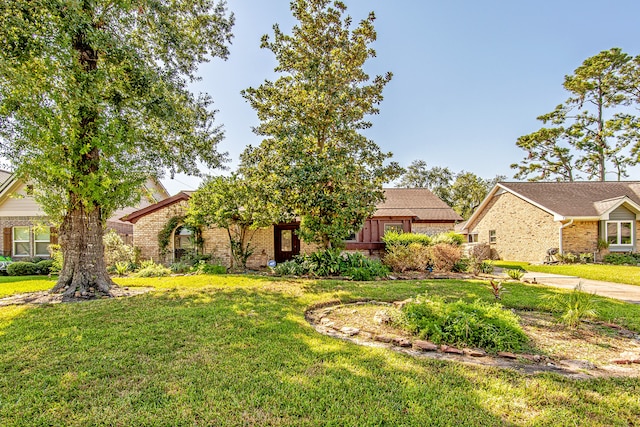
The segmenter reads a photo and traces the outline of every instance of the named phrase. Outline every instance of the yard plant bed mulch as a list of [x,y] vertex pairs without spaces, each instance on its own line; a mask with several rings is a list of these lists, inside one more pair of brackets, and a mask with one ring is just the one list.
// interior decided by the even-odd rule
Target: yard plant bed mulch
[[613,324],[583,321],[579,328],[573,329],[561,324],[549,313],[517,310],[516,314],[520,317],[522,326],[530,340],[530,352],[518,354],[503,352],[489,354],[482,349],[462,348],[434,344],[417,338],[393,323],[391,319],[399,317],[402,302],[386,303],[371,301],[361,301],[349,304],[342,304],[336,301],[312,307],[306,313],[306,319],[320,333],[367,346],[386,347],[418,357],[455,361],[471,364],[515,369],[527,373],[553,372],[568,377],[582,379],[602,377],[640,377],[640,335]]

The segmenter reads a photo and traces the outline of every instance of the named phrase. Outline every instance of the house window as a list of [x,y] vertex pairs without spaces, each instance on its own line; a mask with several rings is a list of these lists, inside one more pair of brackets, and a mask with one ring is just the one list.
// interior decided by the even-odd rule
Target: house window
[[28,226],[22,227],[13,227],[13,256],[30,256],[30,230]]
[[468,234],[468,243],[477,243],[478,241],[478,233],[470,233],[472,234]]
[[609,244],[614,245],[632,245],[633,225],[633,221],[606,221],[606,239]]
[[50,243],[50,229],[47,227],[37,227],[34,231],[35,256],[49,256],[48,247]]
[[496,243],[496,230],[489,230],[489,243]]
[[404,232],[403,224],[399,223],[386,223],[388,224],[384,224],[384,233],[386,233],[389,231],[400,233]]

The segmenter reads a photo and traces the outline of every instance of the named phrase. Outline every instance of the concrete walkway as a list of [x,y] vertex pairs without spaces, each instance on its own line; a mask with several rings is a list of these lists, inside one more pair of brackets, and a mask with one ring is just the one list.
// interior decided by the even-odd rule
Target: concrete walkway
[[[640,304],[640,286],[584,279],[574,276],[568,276],[555,274],[534,272],[528,272],[524,274],[523,280],[566,289],[573,289],[580,283],[584,292],[595,293],[599,296],[603,296],[618,299],[629,303]],[[498,275],[507,274],[496,271]]]

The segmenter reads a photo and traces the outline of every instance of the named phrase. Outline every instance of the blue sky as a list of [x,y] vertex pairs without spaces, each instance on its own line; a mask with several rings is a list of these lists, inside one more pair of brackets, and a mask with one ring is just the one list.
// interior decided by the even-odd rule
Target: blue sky
[[[378,56],[370,60],[365,70],[372,76],[390,71],[395,75],[385,89],[379,115],[371,117],[374,126],[366,134],[384,150],[394,152],[394,160],[407,167],[414,159],[423,159],[431,166],[447,166],[456,172],[466,169],[488,179],[499,174],[513,178],[509,165],[522,159],[525,153],[514,145],[518,137],[533,132],[542,126],[535,118],[550,111],[568,97],[562,86],[564,76],[571,73],[587,58],[612,47],[619,47],[628,54],[640,55],[640,2],[636,0],[611,0],[607,2],[587,0],[506,0],[500,1],[344,0],[355,23],[366,17],[369,11],[375,11],[378,39],[374,45]],[[214,98],[218,124],[224,125],[226,137],[219,147],[221,151],[227,151],[232,161],[228,166],[235,170],[241,153],[247,144],[258,145],[261,139],[250,131],[258,123],[256,115],[240,94],[241,90],[276,78],[273,69],[276,64],[270,51],[259,48],[261,35],[272,34],[272,25],[276,23],[287,33],[295,23],[290,13],[288,0],[228,0],[228,7],[237,16],[229,60],[223,61],[216,59],[200,67],[201,80],[192,86],[195,92],[207,92]],[[197,188],[199,179],[179,175],[175,180],[162,180],[170,193]],[[640,180],[640,174],[636,167],[629,179]]]

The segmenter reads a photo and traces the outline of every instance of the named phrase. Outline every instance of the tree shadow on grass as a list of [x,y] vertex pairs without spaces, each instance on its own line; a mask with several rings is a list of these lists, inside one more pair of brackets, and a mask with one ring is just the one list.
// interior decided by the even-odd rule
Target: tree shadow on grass
[[622,424],[630,416],[640,416],[639,402],[633,402],[640,384],[636,381],[598,381],[579,383],[550,376],[530,377],[506,371],[472,367],[450,362],[419,360],[384,349],[362,347],[318,334],[303,319],[307,301],[297,295],[254,289],[168,291],[126,299],[30,308],[14,315],[0,332],[0,417],[6,425],[62,424],[67,425],[373,425],[563,425],[572,422],[595,425]]

